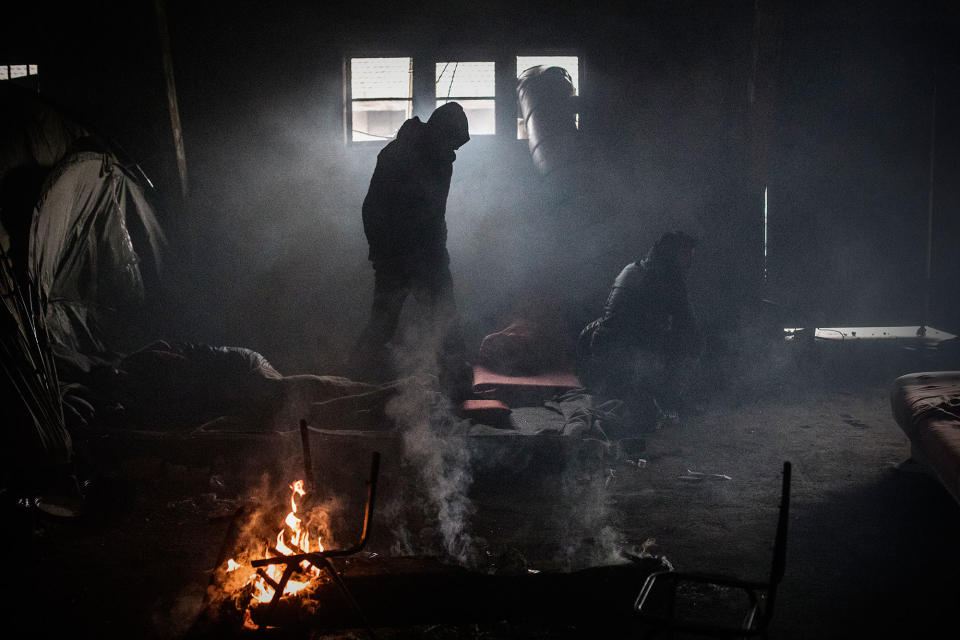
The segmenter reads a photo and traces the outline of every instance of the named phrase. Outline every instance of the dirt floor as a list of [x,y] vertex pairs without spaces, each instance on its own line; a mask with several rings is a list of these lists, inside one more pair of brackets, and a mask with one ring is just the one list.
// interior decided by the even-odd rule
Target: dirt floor
[[[456,557],[477,573],[512,575],[558,574],[631,561],[626,556],[652,554],[680,569],[710,570],[763,579],[769,571],[783,460],[793,464],[793,485],[786,571],[771,630],[773,638],[933,637],[932,630],[952,623],[960,600],[960,509],[932,478],[895,468],[909,456],[908,442],[890,412],[889,385],[901,364],[863,369],[858,364],[837,369],[797,371],[722,389],[679,423],[644,435],[643,447],[619,448],[561,437],[459,440],[439,458],[447,465],[465,464],[466,475],[442,474],[450,483],[438,490],[423,486],[419,469],[403,463],[405,441],[397,434],[312,434],[315,479],[330,507],[332,542],[342,547],[359,536],[371,452],[382,454],[377,500],[367,555]],[[73,519],[52,518],[32,508],[8,507],[8,531],[22,532],[7,549],[16,567],[8,584],[19,614],[8,619],[48,636],[116,638],[183,638],[191,635],[224,552],[228,530],[238,508],[256,499],[263,503],[289,500],[286,485],[303,473],[299,434],[133,434],[103,438],[90,447],[103,472],[88,488],[87,515]],[[467,621],[375,628],[377,638],[596,637],[604,622],[552,626],[544,621]],[[367,637],[367,631],[325,629],[295,637]],[[27,603],[42,603],[44,613],[26,615]],[[627,603],[640,588],[639,581],[623,593]]]

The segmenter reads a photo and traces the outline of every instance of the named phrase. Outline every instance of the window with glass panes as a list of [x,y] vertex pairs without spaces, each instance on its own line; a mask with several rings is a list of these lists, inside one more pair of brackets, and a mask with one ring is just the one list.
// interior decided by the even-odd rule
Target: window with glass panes
[[413,93],[412,86],[412,59],[408,57],[391,57],[387,58],[351,58],[349,63],[350,111],[349,118],[350,134],[348,139],[354,141],[388,140],[394,137],[404,121],[412,116]]
[[[348,142],[382,142],[393,138],[406,119],[412,117],[415,103],[420,117],[426,120],[426,109],[454,100],[463,106],[468,118],[471,136],[513,136],[510,114],[517,112],[516,93],[504,90],[526,69],[541,65],[562,67],[570,74],[576,96],[580,91],[580,59],[574,55],[516,55],[516,76],[511,68],[511,57],[497,58],[502,64],[475,59],[438,61],[434,58],[394,57],[362,57],[348,58],[344,67],[347,75],[345,85],[347,102],[345,115]],[[518,116],[516,139],[526,139],[522,121]],[[501,89],[501,95],[497,95],[497,86]],[[496,125],[499,118],[501,131]]]
[[464,109],[468,119],[470,135],[492,135],[496,133],[495,120],[495,62],[438,62],[436,66],[436,107],[451,101],[459,103]]

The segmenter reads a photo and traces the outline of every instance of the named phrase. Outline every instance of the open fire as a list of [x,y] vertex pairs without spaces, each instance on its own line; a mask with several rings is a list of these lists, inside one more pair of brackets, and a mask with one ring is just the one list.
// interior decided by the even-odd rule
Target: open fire
[[[324,548],[320,542],[320,533],[318,528],[313,546],[311,546],[310,533],[299,512],[297,500],[306,494],[303,480],[297,480],[291,486],[290,509],[272,547],[267,543],[264,549],[264,558],[276,555],[273,551],[285,556],[314,552],[323,552]],[[247,580],[241,588],[252,587],[251,602],[266,604],[271,602],[275,596],[276,586],[282,581],[283,571],[279,564],[270,564],[266,569],[260,568],[249,574]],[[308,588],[312,582],[321,577],[321,570],[306,559],[298,563],[303,571],[303,579],[288,579],[283,588],[282,596],[297,594]],[[230,558],[227,562],[226,571],[230,573],[244,569],[243,565]]]
[[356,544],[343,549],[328,549],[320,542],[328,520],[325,508],[315,504],[310,492],[309,453],[305,439],[305,467],[308,471],[307,480],[297,480],[290,485],[289,511],[281,518],[282,511],[272,513],[279,521],[279,530],[274,538],[268,531],[273,527],[264,528],[258,517],[243,525],[254,530],[255,543],[235,547],[234,554],[216,569],[222,580],[214,598],[242,617],[244,627],[255,627],[269,624],[281,602],[295,598],[296,607],[306,613],[315,611],[319,603],[314,595],[323,586],[333,583],[356,614],[362,617],[359,607],[330,558],[351,556],[362,550],[366,543],[373,510],[376,482],[379,470],[379,453],[373,452],[367,490],[367,499],[360,539]]
[[[221,637],[244,629],[329,630],[348,628],[415,627],[422,624],[501,623],[505,621],[522,625],[580,625],[593,630],[598,624],[629,625],[637,587],[653,572],[665,570],[664,562],[654,556],[572,572],[477,572],[429,557],[392,557],[360,553],[366,545],[372,520],[380,456],[373,451],[362,527],[358,541],[346,548],[331,548],[333,535],[328,526],[328,505],[316,503],[311,475],[290,485],[289,503],[270,510],[240,508],[226,539],[222,555],[208,590],[209,602],[194,627],[201,637]],[[337,557],[346,560],[341,566],[333,564]]]

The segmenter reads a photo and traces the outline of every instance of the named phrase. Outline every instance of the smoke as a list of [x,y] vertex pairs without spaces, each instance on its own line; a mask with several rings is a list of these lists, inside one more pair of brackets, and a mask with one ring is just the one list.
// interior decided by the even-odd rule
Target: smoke
[[[257,106],[241,123],[210,123],[227,131],[197,154],[193,162],[198,191],[192,199],[196,258],[170,287],[191,293],[178,317],[201,317],[183,330],[189,340],[250,347],[262,353],[285,373],[337,373],[367,315],[373,284],[359,210],[381,147],[373,144],[345,147],[335,123],[306,107],[315,96],[289,91]],[[447,208],[448,243],[455,286],[466,326],[479,335],[501,327],[490,326],[499,312],[532,291],[545,292],[570,307],[603,293],[621,266],[637,257],[660,232],[684,224],[676,221],[679,212],[698,211],[705,189],[671,183],[649,158],[638,164],[634,155],[615,151],[635,137],[636,123],[626,122],[627,130],[607,133],[625,140],[617,147],[581,160],[580,166],[593,164],[569,184],[537,175],[525,145],[500,145],[479,135],[458,151]],[[637,144],[646,154],[650,144]],[[238,154],[237,145],[251,151]]]
[[573,571],[593,566],[621,563],[626,561],[621,551],[630,543],[619,527],[619,514],[614,508],[609,493],[609,486],[615,479],[616,472],[608,443],[587,439],[571,442],[564,448],[566,452],[558,482],[554,515],[552,521],[559,544],[556,557],[551,560],[564,570]]
[[441,375],[446,375],[440,364],[450,324],[421,316],[414,317],[404,330],[392,353],[394,369],[409,382],[387,403],[386,412],[403,434],[403,458],[401,466],[407,481],[397,501],[386,509],[392,522],[396,522],[394,552],[401,554],[421,553],[444,556],[462,564],[469,564],[474,554],[474,540],[470,530],[470,518],[475,510],[468,494],[472,483],[471,456],[462,439],[461,420],[456,416],[448,396],[441,389]]
[[[473,539],[468,521],[475,510],[468,494],[472,481],[470,453],[459,437],[451,437],[444,433],[444,423],[450,424],[444,415],[450,412],[432,392],[425,390],[419,394],[411,394],[404,398],[397,398],[388,409],[399,423],[407,425],[403,437],[404,463],[417,477],[416,487],[421,496],[414,496],[413,500],[422,500],[419,506],[427,521],[434,520],[438,536],[430,536],[429,528],[421,532],[420,543],[431,544],[430,537],[439,538],[443,554],[463,564],[469,564],[473,555]],[[411,542],[409,533],[402,527],[397,537],[399,548],[409,551],[418,551]]]
[[[461,421],[456,415],[446,394],[441,391],[439,357],[444,327],[442,322],[416,321],[408,326],[403,338],[393,351],[394,369],[410,380],[387,404],[386,412],[402,432],[403,456],[402,466],[409,480],[399,499],[385,509],[391,522],[395,523],[393,552],[399,555],[422,554],[441,555],[465,565],[471,564],[475,555],[474,538],[470,530],[470,518],[476,510],[468,494],[472,484],[471,455],[460,432]],[[410,526],[419,526],[418,531],[410,532]]]

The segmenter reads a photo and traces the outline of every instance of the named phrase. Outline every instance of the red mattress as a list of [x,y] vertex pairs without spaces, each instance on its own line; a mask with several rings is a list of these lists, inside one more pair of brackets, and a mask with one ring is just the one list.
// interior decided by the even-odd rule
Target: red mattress
[[512,376],[495,372],[476,364],[473,368],[473,393],[479,397],[499,400],[510,406],[526,406],[540,404],[561,392],[584,386],[573,372],[555,372],[529,376]]

